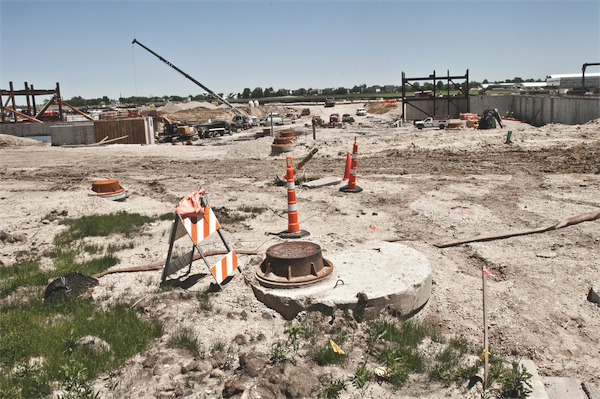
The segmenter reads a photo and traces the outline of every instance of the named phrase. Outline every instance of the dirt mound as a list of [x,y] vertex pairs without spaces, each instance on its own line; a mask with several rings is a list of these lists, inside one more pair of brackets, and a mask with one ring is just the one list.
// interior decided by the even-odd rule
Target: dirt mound
[[382,103],[369,103],[366,108],[367,112],[373,114],[377,114],[379,115],[387,113],[390,111],[399,109],[398,105],[396,104],[387,104],[383,105]]
[[51,146],[51,144],[32,139],[19,137],[10,135],[0,134],[0,148],[9,147],[15,147],[38,146]]

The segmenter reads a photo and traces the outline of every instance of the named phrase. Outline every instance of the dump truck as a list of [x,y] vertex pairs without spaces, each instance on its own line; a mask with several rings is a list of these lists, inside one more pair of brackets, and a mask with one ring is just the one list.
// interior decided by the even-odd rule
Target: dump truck
[[325,102],[324,107],[333,107],[335,106],[335,102],[334,98],[330,97],[328,98],[326,98]]
[[203,139],[208,138],[216,137],[226,135],[224,134],[232,135],[232,127],[227,121],[223,120],[213,120],[215,121],[201,123],[197,124],[196,127],[198,131],[199,137]]

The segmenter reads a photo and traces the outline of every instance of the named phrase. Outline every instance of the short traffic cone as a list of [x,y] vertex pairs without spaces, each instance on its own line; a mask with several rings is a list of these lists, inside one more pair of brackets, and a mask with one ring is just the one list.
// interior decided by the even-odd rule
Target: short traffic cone
[[288,201],[288,230],[277,234],[280,238],[301,238],[309,235],[310,233],[304,230],[300,230],[298,219],[297,204],[295,190],[294,172],[291,157],[287,157],[286,179],[287,183]]
[[345,171],[344,175],[343,180],[348,180],[350,176],[351,162],[351,154],[349,151],[347,154],[347,158],[346,162]]
[[356,135],[355,140],[353,147],[353,152],[351,156],[351,163],[350,174],[348,182],[348,185],[341,187],[339,191],[346,192],[361,192],[363,188],[361,188],[356,185],[357,161],[358,154],[357,152],[358,146],[356,140]]

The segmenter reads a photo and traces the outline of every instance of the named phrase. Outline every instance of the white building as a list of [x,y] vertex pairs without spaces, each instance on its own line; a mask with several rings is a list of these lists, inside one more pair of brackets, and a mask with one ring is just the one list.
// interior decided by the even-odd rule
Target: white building
[[[559,74],[551,75],[547,80],[548,87],[549,86],[561,88],[581,88],[582,80],[582,73],[576,74]],[[596,88],[600,87],[600,73],[585,73],[585,86],[588,88]]]

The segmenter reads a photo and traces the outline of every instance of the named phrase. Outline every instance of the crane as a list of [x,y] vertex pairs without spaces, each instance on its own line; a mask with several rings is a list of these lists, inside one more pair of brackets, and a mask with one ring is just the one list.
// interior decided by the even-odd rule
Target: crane
[[247,128],[248,124],[249,117],[231,104],[226,100],[202,84],[167,60],[162,57],[138,41],[134,38],[131,45],[137,44],[155,56],[166,64],[174,69],[188,79],[206,91],[210,95],[214,98],[227,106],[234,112],[236,116],[233,120],[233,123],[237,125],[242,124],[238,127]]

